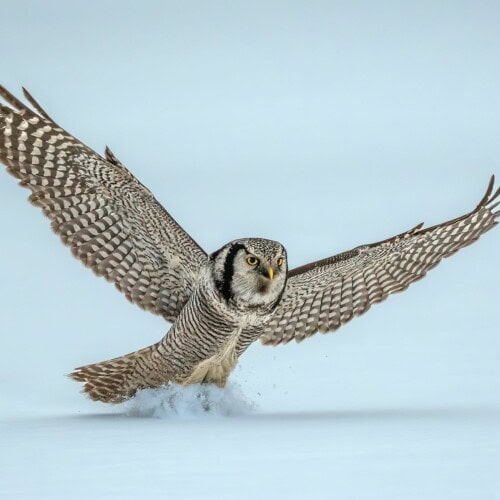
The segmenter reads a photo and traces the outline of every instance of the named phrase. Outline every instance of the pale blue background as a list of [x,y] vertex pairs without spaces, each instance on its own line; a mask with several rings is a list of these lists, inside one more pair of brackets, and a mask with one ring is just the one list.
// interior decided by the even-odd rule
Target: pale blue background
[[[15,92],[24,84],[59,123],[99,152],[107,144],[204,248],[212,251],[233,238],[252,235],[277,239],[287,246],[292,267],[395,234],[423,221],[432,225],[473,209],[493,172],[500,176],[500,4],[496,1],[427,1],[263,2],[251,1],[117,2],[1,1],[0,8],[1,83]],[[287,483],[290,464],[274,465],[272,454],[252,467],[263,477],[272,472],[271,490],[275,495],[286,482],[294,493],[324,495],[326,477],[332,477],[342,498],[362,498],[364,486],[389,498],[410,498],[409,485],[416,498],[499,498],[500,485],[494,476],[500,470],[498,417],[484,435],[472,431],[485,428],[479,415],[500,409],[499,229],[449,260],[409,290],[376,307],[334,335],[318,336],[300,344],[277,348],[253,346],[243,358],[233,377],[263,413],[296,413],[333,412],[331,432],[339,428],[334,415],[360,416],[352,433],[370,442],[370,422],[394,413],[413,416],[455,411],[464,420],[451,435],[449,420],[435,427],[431,419],[394,445],[408,460],[399,490],[383,489],[394,478],[377,451],[368,450],[359,482],[357,458],[349,471],[324,469],[323,448],[307,447],[309,432],[296,429],[292,432],[305,451],[295,464],[307,477]],[[28,193],[16,187],[14,179],[2,174],[0,178],[0,304],[0,386],[3,415],[11,415],[6,433],[15,436],[12,423],[22,415],[108,411],[82,398],[76,385],[62,377],[75,366],[120,355],[157,341],[168,328],[163,321],[132,306],[111,286],[80,265],[54,237],[42,215],[25,201]],[[10,478],[5,491],[21,496],[21,486],[55,498],[54,485],[44,479],[60,465],[47,440],[41,456],[48,465],[32,483]],[[28,437],[25,453],[6,461],[15,473],[32,454]],[[339,445],[336,440],[328,450],[326,463],[343,463],[344,455],[328,456]],[[470,461],[445,470],[438,466],[466,455]],[[430,460],[418,454],[422,442],[430,443]],[[430,472],[436,473],[434,489],[427,482]],[[344,443],[346,449],[356,449],[356,441]],[[250,482],[241,489],[253,495]],[[114,473],[98,466],[104,477]],[[256,421],[243,434],[263,424]]]

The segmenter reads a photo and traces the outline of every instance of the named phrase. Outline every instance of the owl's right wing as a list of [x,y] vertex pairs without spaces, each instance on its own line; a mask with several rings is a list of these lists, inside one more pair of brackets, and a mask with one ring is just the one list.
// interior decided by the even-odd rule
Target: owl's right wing
[[190,295],[196,283],[200,266],[206,261],[207,255],[156,200],[150,191],[144,186],[106,149],[105,159],[58,126],[25,90],[25,96],[39,113],[29,108],[0,85],[0,94],[12,107],[0,104],[0,160],[6,164],[8,172],[20,179],[20,185],[31,189],[30,202],[41,208],[51,221],[52,228],[71,249],[73,254],[98,275],[113,283],[129,300],[142,308],[162,316],[169,321],[174,321]]
[[288,342],[293,339],[300,341],[318,332],[334,331],[354,317],[365,313],[372,304],[380,302],[390,294],[404,290],[413,282],[420,279],[443,259],[472,243],[497,224],[500,211],[496,211],[500,189],[493,192],[494,180],[492,176],[484,197],[473,211],[463,216],[435,226],[422,229],[422,223],[409,231],[380,242],[361,246],[349,251],[291,270],[282,299],[270,320],[263,329],[261,340],[264,344],[274,345]]

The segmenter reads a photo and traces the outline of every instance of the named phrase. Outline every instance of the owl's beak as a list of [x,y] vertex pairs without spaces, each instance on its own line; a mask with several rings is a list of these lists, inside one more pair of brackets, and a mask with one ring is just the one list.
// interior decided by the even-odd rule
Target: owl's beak
[[269,267],[268,271],[268,275],[271,280],[272,280],[274,275],[274,271],[272,267]]

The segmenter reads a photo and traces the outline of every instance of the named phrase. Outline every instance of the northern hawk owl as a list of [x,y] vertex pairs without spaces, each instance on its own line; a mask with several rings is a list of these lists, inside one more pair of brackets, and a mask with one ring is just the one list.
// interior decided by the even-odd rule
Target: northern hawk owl
[[146,187],[141,184],[107,148],[102,157],[56,124],[24,88],[24,94],[30,108],[1,86],[0,93],[9,105],[0,105],[0,158],[9,172],[31,191],[29,201],[43,210],[54,230],[75,256],[98,275],[113,283],[133,303],[164,318],[173,325],[157,344],[111,360],[78,368],[69,376],[84,384],[84,389],[91,399],[114,403],[124,401],[142,388],[157,387],[170,381],[182,384],[211,383],[224,386],[240,355],[256,340],[272,345],[302,340],[318,332],[331,332],[393,293],[404,290],[442,260],[476,240],[496,224],[500,211],[495,211],[500,189],[494,190],[494,176],[476,208],[466,215],[429,228],[416,227],[386,240],[357,247],[349,251],[294,269],[288,270],[286,249],[280,243],[260,238],[234,240],[208,255],[175,221]]

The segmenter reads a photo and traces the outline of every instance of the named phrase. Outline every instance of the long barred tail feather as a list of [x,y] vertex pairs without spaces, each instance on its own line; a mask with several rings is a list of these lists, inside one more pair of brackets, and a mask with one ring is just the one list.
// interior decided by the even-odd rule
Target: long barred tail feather
[[88,365],[77,368],[67,376],[78,382],[84,383],[83,391],[93,400],[109,403],[120,403],[130,398],[139,390],[144,388],[157,387],[166,383],[172,378],[165,364],[165,359],[158,353],[158,343],[135,352],[103,362]]

